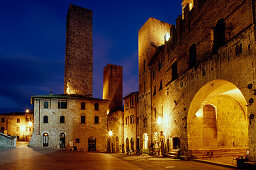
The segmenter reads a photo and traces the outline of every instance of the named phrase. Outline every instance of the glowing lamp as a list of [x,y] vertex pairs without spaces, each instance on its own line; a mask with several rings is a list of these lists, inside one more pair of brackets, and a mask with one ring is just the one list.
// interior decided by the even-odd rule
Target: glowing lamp
[[31,111],[28,109],[26,109],[25,112],[28,113]]
[[28,122],[28,124],[31,128],[32,125],[32,122]]
[[157,124],[161,124],[162,122],[162,121],[161,117],[158,117]]
[[112,136],[113,134],[113,132],[111,131],[109,131],[109,136]]
[[25,132],[26,129],[25,126],[21,126],[20,128],[21,132]]

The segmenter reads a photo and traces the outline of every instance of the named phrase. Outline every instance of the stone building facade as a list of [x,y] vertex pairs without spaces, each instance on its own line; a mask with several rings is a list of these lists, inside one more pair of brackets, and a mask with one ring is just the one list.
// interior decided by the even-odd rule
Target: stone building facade
[[123,98],[124,104],[124,145],[126,152],[130,151],[130,150],[134,152],[137,151],[139,151],[140,147],[139,146],[140,141],[139,136],[139,114],[138,95],[140,93],[136,92],[133,92]]
[[107,100],[84,97],[85,96],[69,95],[51,95],[37,96],[32,96],[32,99],[34,107],[34,129],[32,138],[29,143],[29,146],[34,147],[39,147],[64,148],[68,149],[72,148],[84,151],[95,151],[106,152],[107,144],[107,107],[108,102]]
[[92,16],[93,11],[86,9],[73,5],[70,5],[67,16],[66,33],[66,39],[65,62],[65,66],[64,89],[64,94],[74,94],[86,96],[91,97],[93,96],[93,53]]
[[139,107],[140,121],[147,119],[147,127],[140,126],[140,139],[145,141],[148,136],[148,145],[140,148],[159,145],[164,152],[179,150],[182,156],[201,157],[212,151],[215,156],[228,155],[244,155],[248,147],[250,152],[249,159],[256,160],[255,132],[256,130],[254,117],[255,109],[254,103],[255,97],[255,37],[255,0],[249,0],[240,1],[236,0],[230,1],[222,0],[206,1],[194,0],[184,0],[182,3],[183,15],[178,17],[175,26],[150,18],[139,31]]
[[28,113],[24,112],[14,112],[12,113],[0,114],[0,132],[6,134],[4,135],[12,136],[16,136],[17,138],[17,140],[24,141],[29,141],[32,135],[33,129],[33,121],[34,123],[33,113],[31,112]]

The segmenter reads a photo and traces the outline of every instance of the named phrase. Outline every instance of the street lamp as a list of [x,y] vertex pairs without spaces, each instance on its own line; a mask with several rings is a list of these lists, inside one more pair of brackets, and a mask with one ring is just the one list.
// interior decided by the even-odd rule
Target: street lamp
[[28,113],[31,111],[28,109],[26,109],[25,112]]
[[111,136],[113,135],[113,132],[111,131],[108,132],[110,137]]

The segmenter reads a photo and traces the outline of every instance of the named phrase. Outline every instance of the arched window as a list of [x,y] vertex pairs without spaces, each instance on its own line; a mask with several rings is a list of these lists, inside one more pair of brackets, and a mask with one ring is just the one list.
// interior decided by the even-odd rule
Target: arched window
[[145,128],[146,126],[147,128],[147,118],[144,118],[143,123]]
[[85,110],[85,103],[83,101],[81,104],[81,110]]
[[226,24],[223,18],[219,20],[218,21],[214,29],[214,38],[213,51],[219,50],[218,49],[218,48],[225,45],[225,32]]
[[60,116],[60,123],[65,123],[65,117],[64,116]]
[[96,103],[93,105],[95,106],[95,110],[99,110],[99,105],[100,104]]
[[196,65],[197,52],[196,51],[196,45],[194,44],[192,45],[191,46],[189,50],[189,66],[190,68]]
[[43,123],[48,123],[48,116],[44,116],[43,119]]

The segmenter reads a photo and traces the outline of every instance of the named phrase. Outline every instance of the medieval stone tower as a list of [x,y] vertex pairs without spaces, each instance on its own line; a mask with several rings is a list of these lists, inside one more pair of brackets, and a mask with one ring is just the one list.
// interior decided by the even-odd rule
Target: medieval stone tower
[[109,101],[109,111],[110,113],[114,111],[122,109],[122,100],[123,82],[123,67],[121,66],[110,64],[109,64],[104,68],[103,83],[103,99],[108,99]]
[[74,5],[70,5],[67,16],[66,35],[66,41],[65,62],[65,66],[64,89],[64,94],[75,94],[87,96],[92,98],[93,90],[93,47],[92,24],[92,11],[87,9],[82,8]]

